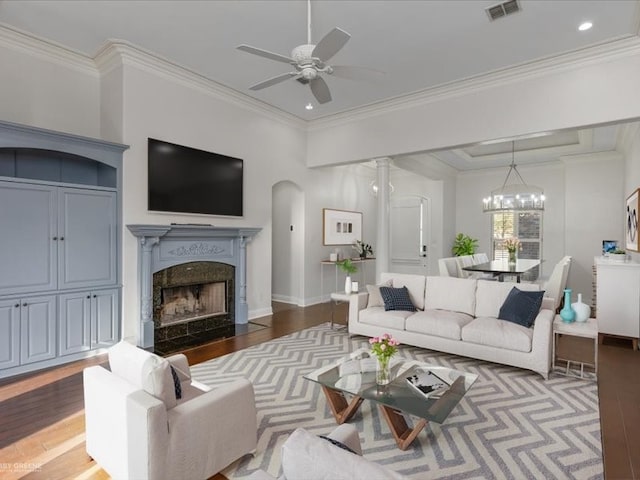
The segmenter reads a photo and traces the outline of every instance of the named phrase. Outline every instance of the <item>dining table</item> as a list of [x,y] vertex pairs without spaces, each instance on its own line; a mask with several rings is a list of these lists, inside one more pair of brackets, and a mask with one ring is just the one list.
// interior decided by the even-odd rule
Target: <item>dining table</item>
[[471,272],[486,273],[493,274],[500,282],[504,281],[504,276],[516,276],[516,283],[520,283],[522,275],[541,264],[541,260],[537,259],[517,259],[515,263],[507,261],[509,259],[500,259],[463,267],[463,270]]

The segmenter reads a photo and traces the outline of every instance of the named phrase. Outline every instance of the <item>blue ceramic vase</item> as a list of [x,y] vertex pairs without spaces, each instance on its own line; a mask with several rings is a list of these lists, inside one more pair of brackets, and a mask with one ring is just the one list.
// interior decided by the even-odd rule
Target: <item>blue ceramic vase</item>
[[561,320],[565,323],[571,323],[575,321],[576,314],[571,305],[571,295],[572,289],[565,289],[564,292],[565,295],[564,300],[564,306],[560,313]]

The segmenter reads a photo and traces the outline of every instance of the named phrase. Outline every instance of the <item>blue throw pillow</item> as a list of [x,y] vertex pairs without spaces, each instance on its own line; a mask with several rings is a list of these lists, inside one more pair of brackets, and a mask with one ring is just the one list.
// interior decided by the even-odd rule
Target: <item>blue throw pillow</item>
[[530,329],[533,324],[541,307],[544,291],[520,291],[517,287],[513,287],[500,309],[498,318],[503,320],[512,322]]
[[384,302],[385,311],[399,310],[404,311],[415,312],[417,308],[412,304],[407,287],[405,286],[400,288],[384,287],[380,287],[380,293]]

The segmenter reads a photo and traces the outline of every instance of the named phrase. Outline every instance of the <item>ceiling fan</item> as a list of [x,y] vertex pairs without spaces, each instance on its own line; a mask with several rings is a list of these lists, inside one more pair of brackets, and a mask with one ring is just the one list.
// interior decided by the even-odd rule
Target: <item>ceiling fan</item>
[[342,49],[347,42],[351,38],[350,34],[339,28],[334,28],[316,44],[311,44],[311,11],[310,0],[307,1],[307,44],[298,46],[293,49],[290,57],[255,47],[243,44],[235,48],[239,50],[273,60],[290,64],[296,70],[275,76],[252,86],[248,89],[256,91],[275,85],[292,78],[304,84],[308,84],[313,95],[321,105],[332,100],[328,85],[322,77],[323,74],[332,75],[349,79],[358,80],[370,74],[383,74],[384,72],[362,67],[329,65],[326,62]]

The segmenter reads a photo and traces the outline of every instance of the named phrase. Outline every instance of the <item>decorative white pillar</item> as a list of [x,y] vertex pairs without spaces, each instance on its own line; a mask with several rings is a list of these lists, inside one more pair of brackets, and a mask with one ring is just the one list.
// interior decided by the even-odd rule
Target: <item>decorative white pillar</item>
[[377,218],[376,241],[376,283],[380,283],[381,273],[389,271],[390,265],[390,198],[389,175],[390,158],[381,158],[376,160],[377,168],[377,184],[378,188],[377,195]]

